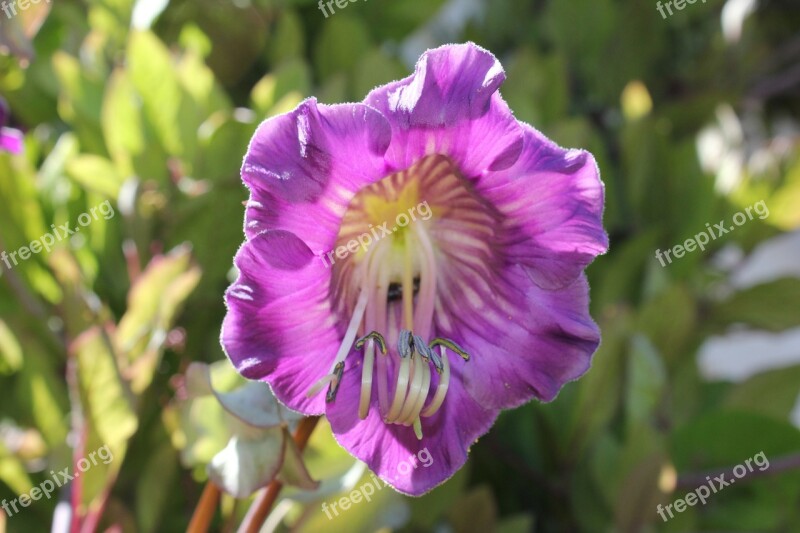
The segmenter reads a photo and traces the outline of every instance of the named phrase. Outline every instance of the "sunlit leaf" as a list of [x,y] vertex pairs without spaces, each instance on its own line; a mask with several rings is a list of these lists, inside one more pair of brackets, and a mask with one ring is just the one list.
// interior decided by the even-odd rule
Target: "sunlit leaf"
[[286,426],[281,427],[286,444],[283,461],[279,474],[279,479],[288,485],[300,488],[306,490],[314,490],[319,486],[319,482],[312,479],[307,469],[301,452],[294,441]]
[[131,373],[133,392],[140,392],[149,385],[169,330],[172,326],[179,310],[198,283],[201,275],[199,268],[192,264],[190,250],[185,246],[174,250],[167,255],[155,258],[137,280],[128,297],[128,308],[119,325],[116,338],[125,354]]
[[232,437],[225,449],[218,453],[212,460],[208,467],[209,476],[217,485],[228,493],[238,498],[246,498],[269,483],[279,471],[283,463],[284,443],[283,430],[281,426],[265,431],[261,438],[252,440],[236,436]]
[[0,319],[0,374],[8,374],[17,371],[22,365],[22,348],[13,333],[4,321]]
[[786,278],[759,285],[737,292],[727,299],[712,305],[711,311],[713,323],[722,326],[737,323],[744,323],[754,327],[771,331],[777,331],[800,325],[800,279],[790,278]]

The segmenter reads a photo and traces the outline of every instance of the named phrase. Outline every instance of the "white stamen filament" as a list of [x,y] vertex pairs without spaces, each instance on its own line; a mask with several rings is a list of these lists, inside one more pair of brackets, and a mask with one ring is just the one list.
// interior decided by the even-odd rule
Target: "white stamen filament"
[[375,356],[375,342],[370,338],[366,347],[363,364],[361,392],[359,408],[359,417],[364,420],[368,413],[372,387],[373,375],[373,368]]
[[407,426],[411,424],[420,417],[420,413],[426,400],[430,389],[431,377],[430,363],[423,363],[423,367],[422,384],[418,393],[417,394],[409,415],[403,420],[403,424]]
[[448,358],[443,345],[440,349],[441,357],[443,365],[443,369],[437,389],[433,399],[428,407],[422,412],[421,416],[425,417],[429,417],[433,415],[438,411],[442,404],[449,388],[450,372],[450,368]]
[[369,297],[369,290],[362,288],[349,325],[331,368],[330,372],[332,372],[338,363],[344,360],[350,351],[355,340],[357,333],[362,321]]
[[[387,317],[389,278],[389,273],[387,269],[384,269],[381,274],[379,284],[377,290],[377,322],[376,327],[378,331],[387,331]],[[388,378],[387,363],[387,356],[382,354],[378,358],[377,364],[378,378],[378,394],[380,413],[383,417],[387,415],[389,408],[389,396],[387,378]]]
[[411,243],[407,236],[407,241],[405,246],[403,274],[402,279],[402,301],[404,313],[405,328],[412,331],[414,327],[414,315],[413,311],[414,303],[414,284],[413,259]]
[[397,382],[395,393],[391,408],[386,417],[386,422],[391,423],[395,422],[403,406],[409,380],[411,357],[402,358],[399,366]]
[[[365,277],[368,281],[365,289],[370,295],[365,322],[366,328],[360,333],[365,334],[376,330],[378,315],[375,308],[380,306],[380,297],[381,289],[378,278],[381,272],[381,262],[387,250],[386,246],[379,246],[368,251],[366,262],[367,273]],[[364,354],[359,409],[359,417],[364,420],[368,414],[371,397],[375,356],[375,343],[374,339],[369,339]]]
[[420,355],[415,353],[413,356],[413,377],[411,383],[403,408],[398,416],[397,421],[403,424],[409,416],[416,405],[417,397],[421,391],[424,372],[423,368],[428,367],[428,363],[426,363],[421,359]]
[[323,388],[332,382],[336,379],[335,375],[331,373],[326,375],[318,381],[307,391],[306,395],[309,399],[314,396],[320,392]]
[[436,298],[437,276],[437,265],[432,243],[422,224],[418,223],[414,227],[417,238],[421,246],[422,253],[420,279],[420,294],[414,322],[415,332],[425,339],[429,338],[433,324],[433,318]]

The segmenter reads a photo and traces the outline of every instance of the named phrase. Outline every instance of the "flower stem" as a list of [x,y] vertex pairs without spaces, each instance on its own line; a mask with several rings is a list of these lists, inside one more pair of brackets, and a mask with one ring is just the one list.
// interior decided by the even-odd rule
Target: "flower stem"
[[[257,496],[255,501],[249,510],[244,520],[239,529],[239,533],[258,533],[267,517],[282,488],[283,484],[277,480],[273,480],[271,484]],[[310,437],[320,418],[319,416],[305,418],[300,422],[294,435],[294,440],[299,450],[303,451]]]
[[187,533],[204,533],[208,531],[212,520],[216,512],[220,496],[220,490],[213,482],[209,480],[206,485],[187,529]]

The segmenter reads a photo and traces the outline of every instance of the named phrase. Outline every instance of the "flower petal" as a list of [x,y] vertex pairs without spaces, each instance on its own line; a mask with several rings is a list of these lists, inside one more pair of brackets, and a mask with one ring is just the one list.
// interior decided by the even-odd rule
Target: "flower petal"
[[319,105],[314,98],[304,101],[292,112],[264,121],[256,132],[244,160],[242,178],[251,191],[245,219],[245,232],[249,239],[265,229],[284,229],[292,232],[318,253],[332,248],[346,207],[357,191],[391,173],[383,158],[391,137],[391,130],[387,121],[379,112],[363,104]]
[[489,52],[472,43],[458,45],[450,45],[427,51],[418,62],[414,74],[406,79],[377,88],[368,95],[365,102],[379,110],[387,117],[393,128],[392,142],[387,152],[387,159],[398,168],[407,168],[426,155],[439,154],[451,158],[466,177],[476,177],[489,168],[506,168],[515,162],[522,147],[523,130],[497,91],[506,77],[498,60]]
[[484,294],[487,284],[471,283],[469,278],[462,276],[459,282],[445,282],[442,293],[442,310],[449,318],[445,321],[437,319],[437,334],[453,339],[472,355],[464,370],[465,388],[479,404],[492,408],[505,409],[521,405],[534,397],[551,402],[565,383],[579,378],[589,369],[592,356],[599,344],[600,333],[589,314],[588,283],[583,275],[570,285],[558,290],[544,290],[531,281],[521,266],[511,266],[495,280],[490,294]]
[[543,288],[557,288],[572,283],[595,257],[608,251],[608,238],[602,226],[604,199],[604,189],[595,160],[591,154],[582,150],[567,150],[557,146],[531,127],[526,126],[525,146],[516,164],[502,171],[485,173],[476,184],[476,190],[507,218],[504,224],[510,237],[506,243],[506,254],[511,261],[524,265],[532,279]]
[[237,370],[247,378],[268,381],[278,399],[290,408],[307,415],[324,413],[324,394],[308,399],[305,393],[325,374],[341,340],[330,306],[329,292],[330,271],[297,236],[287,231],[273,230],[256,235],[242,246],[236,256],[235,263],[240,272],[238,280],[227,290],[225,298],[228,310],[222,329],[221,341],[226,353]]
[[19,153],[22,151],[23,143],[23,136],[18,130],[2,127],[4,128],[0,128],[0,151],[7,151],[11,153]]

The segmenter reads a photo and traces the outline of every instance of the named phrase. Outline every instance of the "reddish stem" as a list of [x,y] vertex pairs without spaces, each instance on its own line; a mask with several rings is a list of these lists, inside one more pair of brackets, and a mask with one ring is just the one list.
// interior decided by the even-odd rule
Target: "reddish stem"
[[216,511],[220,497],[220,490],[213,482],[209,480],[206,485],[187,529],[187,533],[207,533]]

